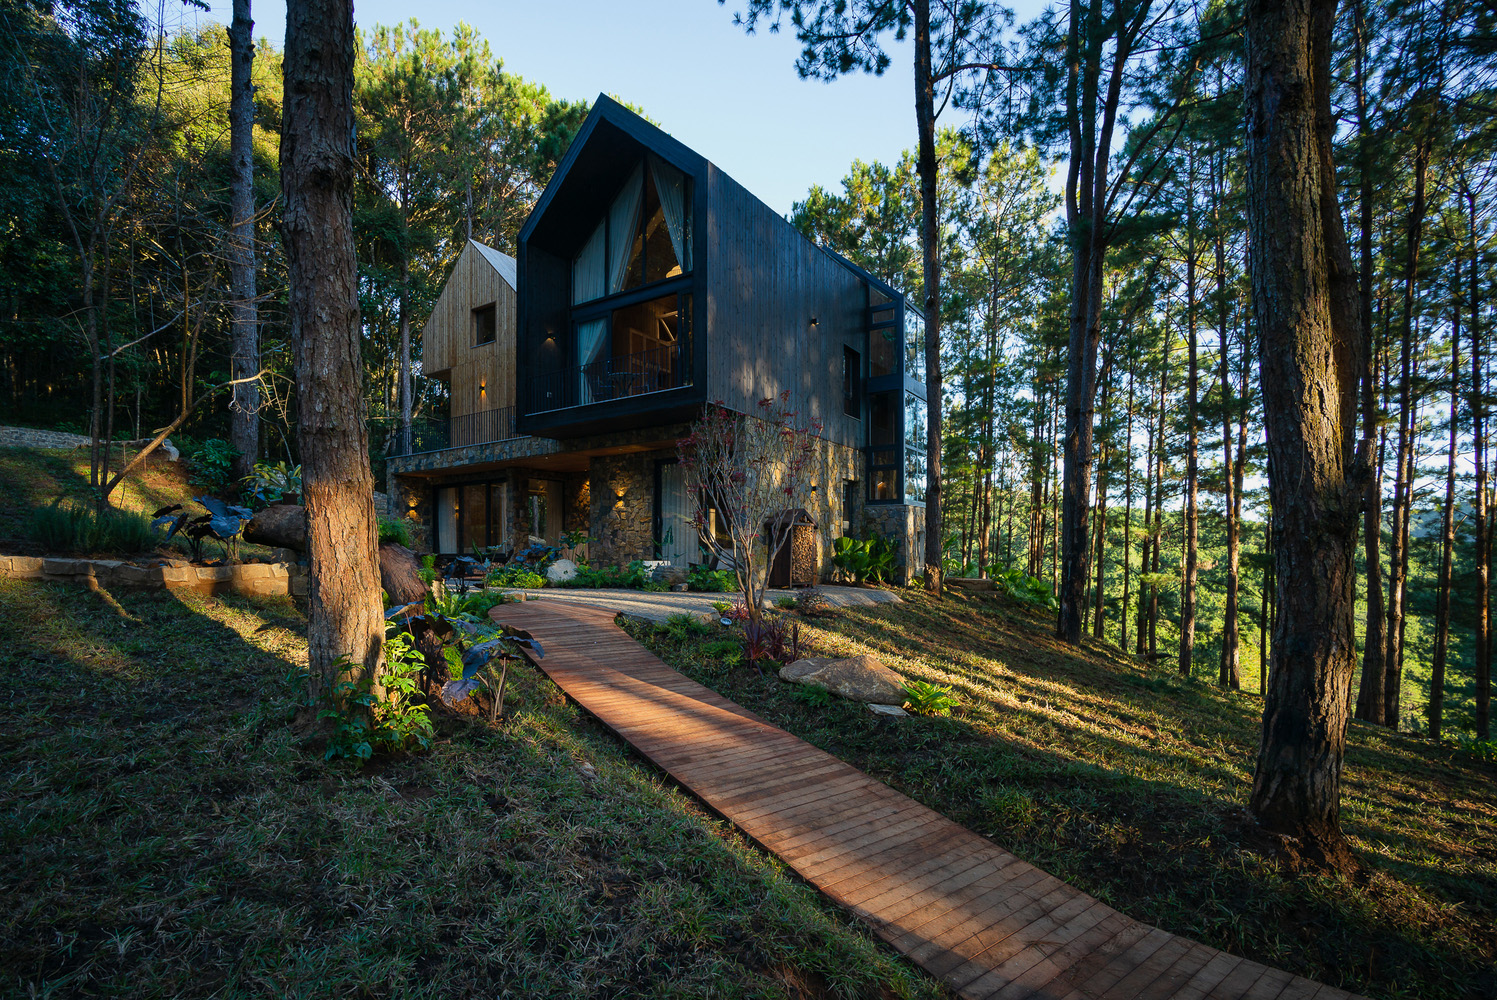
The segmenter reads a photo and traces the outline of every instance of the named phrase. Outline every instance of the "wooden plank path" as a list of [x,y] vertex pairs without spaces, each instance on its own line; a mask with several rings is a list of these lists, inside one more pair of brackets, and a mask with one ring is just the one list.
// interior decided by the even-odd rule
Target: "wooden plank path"
[[1197,943],[1131,919],[779,728],[665,665],[615,625],[613,611],[541,600],[495,607],[493,617],[533,633],[546,650],[536,664],[588,712],[834,901],[869,923],[880,937],[964,997],[1009,1000],[1340,1000],[1353,995]]

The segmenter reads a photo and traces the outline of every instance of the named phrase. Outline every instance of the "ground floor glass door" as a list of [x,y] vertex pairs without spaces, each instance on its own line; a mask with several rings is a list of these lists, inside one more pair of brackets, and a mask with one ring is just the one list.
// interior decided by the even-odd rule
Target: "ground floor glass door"
[[659,491],[657,497],[657,543],[658,557],[684,569],[697,558],[696,531],[691,524],[693,510],[690,501],[685,470],[678,462],[663,462],[658,465]]

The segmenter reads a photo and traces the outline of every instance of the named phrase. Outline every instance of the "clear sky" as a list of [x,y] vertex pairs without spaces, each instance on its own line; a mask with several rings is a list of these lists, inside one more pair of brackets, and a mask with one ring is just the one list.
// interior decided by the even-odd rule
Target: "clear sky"
[[[509,71],[543,84],[558,98],[593,100],[600,92],[611,93],[643,109],[667,131],[720,167],[782,214],[814,184],[835,188],[854,159],[892,161],[915,142],[910,44],[891,42],[892,65],[881,78],[857,73],[829,84],[799,79],[792,65],[800,49],[790,31],[776,35],[762,29],[751,37],[732,23],[737,0],[721,5],[712,0],[563,0],[488,2],[355,0],[355,20],[359,25],[390,24],[416,17],[423,27],[446,31],[461,20],[477,28]],[[254,0],[255,34],[281,46],[284,32],[285,0]],[[212,0],[212,13],[186,16],[227,22],[232,8],[230,0]],[[1021,22],[1044,8],[1041,0],[1022,0],[1016,5]]]

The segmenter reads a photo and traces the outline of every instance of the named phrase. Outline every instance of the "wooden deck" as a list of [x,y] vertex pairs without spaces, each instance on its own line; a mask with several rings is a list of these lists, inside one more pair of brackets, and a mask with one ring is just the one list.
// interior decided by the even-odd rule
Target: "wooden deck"
[[879,936],[963,997],[1062,1000],[1339,1000],[1353,995],[1213,949],[1133,920],[1112,909],[669,668],[613,624],[614,612],[542,600],[496,607],[493,616],[535,634],[547,651],[537,665],[583,708],[763,847],[777,855],[820,891],[870,924]]

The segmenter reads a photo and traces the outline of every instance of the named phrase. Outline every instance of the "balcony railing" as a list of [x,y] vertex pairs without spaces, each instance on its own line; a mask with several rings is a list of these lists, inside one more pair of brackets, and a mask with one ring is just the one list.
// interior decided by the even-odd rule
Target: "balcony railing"
[[453,448],[503,441],[520,436],[516,430],[516,407],[504,407],[446,419],[413,420],[408,448],[399,424],[390,427],[387,453],[390,457],[427,453]]
[[613,357],[533,377],[531,381],[527,413],[541,413],[582,405],[605,402],[673,389],[691,384],[687,355],[681,344]]

